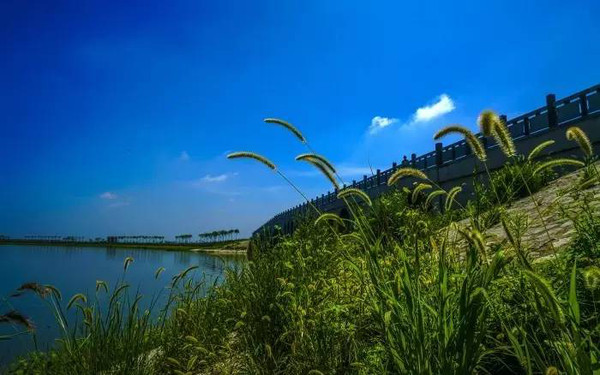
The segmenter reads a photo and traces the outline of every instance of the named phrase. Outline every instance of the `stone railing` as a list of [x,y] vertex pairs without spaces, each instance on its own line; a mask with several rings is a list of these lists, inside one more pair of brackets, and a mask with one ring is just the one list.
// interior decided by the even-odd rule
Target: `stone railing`
[[[537,135],[556,127],[568,125],[582,120],[590,116],[600,116],[600,84],[564,98],[556,100],[554,93],[546,96],[546,105],[509,120],[502,114],[501,118],[505,121],[512,136],[516,141]],[[465,141],[462,140],[446,146],[441,143],[436,143],[434,151],[419,156],[412,154],[409,160],[405,155],[400,166],[410,166],[424,171],[449,165],[470,156],[471,151]],[[386,184],[388,179],[395,171],[399,164],[394,162],[391,168],[383,171],[378,169],[374,175],[370,176],[364,175],[362,181],[354,181],[349,186],[361,189],[371,195],[382,190],[378,187]],[[293,218],[309,209],[310,204],[306,202],[281,212],[276,215],[257,230]],[[337,191],[330,191],[311,200],[311,204],[319,210],[327,211],[327,208],[337,201]],[[497,147],[493,139],[477,134],[487,149]]]

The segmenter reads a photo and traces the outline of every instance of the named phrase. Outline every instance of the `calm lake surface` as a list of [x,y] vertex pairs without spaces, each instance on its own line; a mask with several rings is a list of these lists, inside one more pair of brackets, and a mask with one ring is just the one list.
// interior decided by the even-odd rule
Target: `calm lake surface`
[[[62,292],[64,307],[75,293],[82,293],[94,296],[97,279],[106,281],[111,289],[123,275],[123,262],[126,257],[130,256],[135,259],[126,272],[125,279],[130,286],[129,293],[133,295],[139,290],[144,296],[143,302],[149,303],[153,296],[162,295],[165,301],[168,292],[165,288],[173,276],[191,266],[199,266],[194,272],[194,277],[199,280],[204,276],[210,282],[221,280],[226,268],[241,264],[245,257],[221,257],[185,251],[167,251],[152,249],[131,249],[88,247],[59,247],[3,245],[0,248],[0,314],[15,309],[32,319],[37,328],[35,333],[38,349],[45,350],[53,344],[59,333],[56,322],[47,304],[33,293],[27,293],[19,297],[10,297],[19,286],[28,282],[54,285]],[[32,335],[21,335],[6,341],[0,340],[0,370],[16,357],[35,348]],[[23,329],[21,327],[15,328],[7,324],[0,324],[0,335],[12,334]],[[160,267],[166,268],[157,281],[154,276],[155,272]],[[69,315],[73,316],[73,308]]]

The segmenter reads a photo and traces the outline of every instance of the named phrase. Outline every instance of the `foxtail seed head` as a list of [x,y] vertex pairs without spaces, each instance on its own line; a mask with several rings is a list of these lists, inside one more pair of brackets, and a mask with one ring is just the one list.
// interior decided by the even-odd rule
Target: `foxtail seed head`
[[328,168],[329,168],[332,173],[336,173],[336,169],[334,167],[324,156],[318,154],[312,153],[305,153],[307,154],[303,154],[296,156],[295,160],[299,161],[308,159],[312,159],[317,160],[322,163]]
[[124,271],[126,271],[130,263],[132,263],[134,261],[133,257],[129,257],[131,256],[127,257],[124,261]]
[[306,158],[301,160],[305,161],[309,163],[321,171],[321,172],[332,184],[336,190],[339,189],[339,184],[330,169],[323,163],[320,160],[312,158]]
[[445,205],[444,206],[446,211],[448,211],[451,207],[457,194],[463,190],[460,186],[454,186],[448,193],[445,201]]
[[30,331],[36,330],[32,321],[24,315],[17,311],[13,310],[7,313],[0,315],[0,323],[5,323],[18,324],[23,326]]
[[586,156],[589,157],[593,155],[593,148],[591,143],[589,139],[585,133],[578,127],[574,126],[569,128],[566,132],[566,136],[568,140],[576,141]]
[[426,199],[425,203],[425,207],[428,207],[431,201],[435,198],[442,195],[446,194],[446,192],[444,190],[440,189],[438,190],[436,190],[430,193]]
[[273,170],[276,170],[276,165],[266,158],[258,154],[251,152],[234,152],[227,155],[227,159],[248,158],[253,159],[258,161],[265,165],[269,168]]
[[509,157],[516,156],[516,148],[509,130],[505,122],[500,118],[496,116],[496,122],[492,130],[492,134],[496,140],[504,154]]
[[437,140],[449,134],[456,133],[462,135],[476,157],[481,161],[485,161],[487,157],[484,146],[478,138],[470,131],[466,128],[460,125],[450,125],[444,128],[443,128],[434,135],[434,139]]
[[400,179],[404,177],[413,177],[425,180],[427,179],[427,176],[421,171],[417,169],[408,167],[403,167],[405,168],[400,168],[396,170],[388,180],[388,186],[392,186]]
[[528,160],[531,161],[535,159],[544,149],[554,144],[556,142],[553,140],[548,140],[546,141],[541,143],[537,146],[530,152],[528,156]]
[[488,136],[492,136],[493,130],[497,123],[499,119],[498,115],[494,112],[490,110],[484,110],[480,115],[478,119],[478,123],[481,131],[483,135]]
[[370,206],[372,206],[372,202],[369,196],[363,191],[359,189],[355,188],[346,188],[338,193],[337,197],[340,199],[343,199],[349,196],[354,195],[352,196],[357,196]]
[[319,223],[329,221],[333,221],[342,226],[344,225],[343,221],[338,215],[331,213],[325,213],[321,215],[315,220],[315,225],[318,225]]
[[297,137],[302,143],[306,143],[306,140],[300,131],[294,126],[290,123],[286,121],[280,119],[274,118],[265,118],[263,122],[275,124],[282,126],[287,129]]
[[432,185],[424,183],[419,183],[414,189],[411,196],[411,202],[414,203],[415,203],[420,192],[424,190],[431,189],[432,187]]
[[550,160],[540,164],[534,169],[533,173],[534,175],[545,169],[557,167],[562,166],[570,165],[578,167],[582,167],[586,164],[576,159],[563,158],[559,158],[561,159],[556,159]]
[[87,303],[87,298],[84,294],[80,293],[77,293],[70,299],[67,306],[67,310],[71,308],[74,303],[80,300],[84,303]]
[[594,266],[590,266],[583,270],[584,281],[586,288],[593,291],[600,288],[600,268]]

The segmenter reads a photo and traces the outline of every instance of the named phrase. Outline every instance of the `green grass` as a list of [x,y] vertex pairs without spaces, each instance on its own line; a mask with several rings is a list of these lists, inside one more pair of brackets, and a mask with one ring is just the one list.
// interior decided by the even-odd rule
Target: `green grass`
[[[193,280],[186,271],[171,281],[167,307],[161,307],[158,320],[150,319],[151,314],[139,308],[139,301],[117,286],[108,294],[100,287],[97,292],[113,301],[108,308],[101,309],[94,296],[72,303],[80,318],[64,330],[62,341],[49,353],[32,353],[11,364],[10,374],[63,374],[86,373],[121,374],[432,374],[600,374],[600,268],[597,246],[600,240],[597,198],[584,190],[597,183],[572,186],[572,194],[588,196],[564,213],[574,220],[575,235],[568,249],[545,261],[536,261],[523,239],[524,226],[518,213],[506,214],[505,205],[536,190],[542,189],[547,180],[533,181],[535,167],[514,155],[515,161],[489,177],[493,187],[464,207],[454,200],[458,190],[439,192],[443,208],[426,204],[426,192],[397,189],[366,206],[353,196],[345,197],[352,218],[342,220],[316,220],[318,213],[305,216],[291,236],[277,232],[252,238],[252,259],[239,269],[229,270],[222,285],[207,285]],[[485,239],[490,222],[501,222],[507,240],[490,246]],[[66,302],[53,293],[43,296],[62,325]],[[458,228],[456,222],[467,217],[470,225]],[[586,172],[594,179],[596,175],[588,164]],[[499,197],[501,191],[514,193]]]

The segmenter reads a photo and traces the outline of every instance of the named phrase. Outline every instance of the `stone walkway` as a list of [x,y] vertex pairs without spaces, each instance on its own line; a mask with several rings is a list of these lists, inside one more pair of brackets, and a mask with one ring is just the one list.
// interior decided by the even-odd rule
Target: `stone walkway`
[[[511,204],[507,211],[510,217],[520,216],[526,224],[520,227],[524,230],[521,240],[525,248],[529,249],[536,258],[554,254],[555,250],[559,250],[569,243],[575,232],[573,222],[564,214],[565,210],[570,217],[574,217],[581,212],[581,202],[583,194],[588,194],[593,197],[590,204],[594,211],[600,209],[600,184],[582,191],[578,197],[567,192],[581,180],[582,171],[577,171],[566,175],[552,182],[545,188],[531,196],[522,199]],[[485,234],[488,245],[499,243],[506,240],[506,235],[500,222],[487,230]],[[463,227],[469,226],[469,220],[465,219],[457,223]],[[600,162],[595,165],[600,169]],[[543,222],[539,218],[543,216]],[[533,203],[537,202],[538,207]]]

